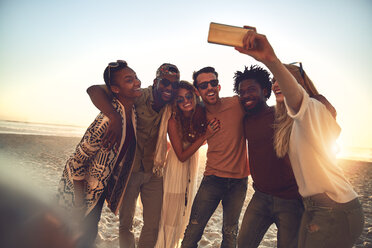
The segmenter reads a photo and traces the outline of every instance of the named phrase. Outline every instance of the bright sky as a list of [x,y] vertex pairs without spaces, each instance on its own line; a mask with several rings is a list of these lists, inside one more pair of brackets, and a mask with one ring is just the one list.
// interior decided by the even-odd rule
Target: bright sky
[[[232,95],[233,73],[257,62],[247,56],[238,53],[233,48],[207,43],[207,35],[210,21],[239,26],[248,25],[257,27],[258,32],[266,34],[282,62],[302,61],[305,69],[322,94],[326,96],[338,111],[338,121],[343,130],[339,142],[354,147],[372,147],[372,99],[371,95],[372,62],[372,2],[368,0],[332,1],[276,1],[272,0],[258,1],[223,1],[219,0],[209,1],[124,1],[69,0],[59,1],[25,0],[0,0],[0,119],[88,126],[98,112],[89,99],[86,90],[90,85],[103,83],[102,74],[108,62],[123,58],[135,70],[142,81],[142,88],[152,84],[157,67],[164,62],[172,62],[180,68],[182,80],[191,80],[192,72],[206,66],[214,66],[219,73],[222,87],[221,96]],[[275,99],[270,99],[268,103],[273,104]]]

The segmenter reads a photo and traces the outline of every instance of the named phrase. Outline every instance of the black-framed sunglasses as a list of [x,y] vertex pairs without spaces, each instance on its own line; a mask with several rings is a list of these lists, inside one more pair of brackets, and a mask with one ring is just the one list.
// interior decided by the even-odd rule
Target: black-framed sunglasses
[[189,100],[193,99],[193,94],[191,93],[186,94],[183,98],[183,96],[178,96],[176,100],[177,103],[183,103],[183,102],[186,100],[184,99]]
[[110,62],[107,67],[108,69],[108,81],[111,86],[111,70],[112,68],[125,67],[127,66],[127,62],[124,60],[118,60],[115,62]]
[[178,89],[179,87],[179,81],[176,81],[172,82],[167,79],[163,78],[158,78],[158,82],[163,83],[161,84],[165,87],[167,87],[171,84],[173,89]]
[[293,62],[291,63],[290,64],[290,65],[294,65],[298,64],[299,66],[301,76],[305,81],[303,66],[302,67],[302,62]]
[[209,84],[213,87],[217,87],[217,86],[219,83],[220,82],[216,79],[208,81],[198,84],[200,85],[197,85],[197,88],[203,89],[207,89],[208,88],[208,84]]

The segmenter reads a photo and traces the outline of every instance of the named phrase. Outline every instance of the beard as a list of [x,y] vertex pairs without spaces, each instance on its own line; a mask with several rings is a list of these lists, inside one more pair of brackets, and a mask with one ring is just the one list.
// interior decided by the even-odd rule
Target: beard
[[245,111],[248,115],[252,115],[256,114],[262,110],[263,106],[265,106],[266,102],[262,100],[259,100],[253,108],[247,108],[243,105]]

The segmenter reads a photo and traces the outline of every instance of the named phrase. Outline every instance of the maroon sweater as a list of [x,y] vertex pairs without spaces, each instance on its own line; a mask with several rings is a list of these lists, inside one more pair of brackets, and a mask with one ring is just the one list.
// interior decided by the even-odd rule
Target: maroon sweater
[[274,196],[286,199],[295,199],[300,197],[289,159],[287,154],[284,158],[278,158],[275,152],[273,143],[274,131],[273,125],[275,118],[275,108],[266,105],[258,113],[247,115],[244,120],[244,130],[245,136],[248,141],[248,149],[250,170],[255,190]]

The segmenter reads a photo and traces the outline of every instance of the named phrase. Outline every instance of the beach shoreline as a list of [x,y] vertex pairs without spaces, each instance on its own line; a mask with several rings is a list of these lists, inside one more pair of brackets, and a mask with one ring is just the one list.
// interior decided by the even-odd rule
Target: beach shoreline
[[[38,135],[10,134],[4,134],[0,133],[0,182],[7,181],[15,184],[35,193],[35,196],[45,200],[51,199],[57,190],[59,180],[66,161],[70,155],[74,152],[76,146],[81,139],[77,137],[65,137]],[[358,194],[364,210],[365,216],[365,225],[363,233],[354,247],[372,247],[372,163],[368,162],[339,159],[339,164],[348,179],[351,183]],[[98,248],[118,247],[118,217],[111,213],[107,207],[104,207],[99,227],[99,232],[97,243]],[[206,247],[210,248],[219,247],[222,236],[221,232],[222,224],[222,209],[220,205],[209,221],[199,245],[201,247]],[[273,224],[265,236],[259,247],[263,248],[276,247],[276,228]],[[141,209],[138,205],[136,212],[134,223],[134,230],[137,241],[142,226]],[[199,163],[199,182],[201,178],[205,163],[205,154],[206,146],[201,148]],[[247,196],[241,213],[240,222],[241,222],[245,209],[253,193],[251,182],[251,178],[249,178],[249,184]]]

